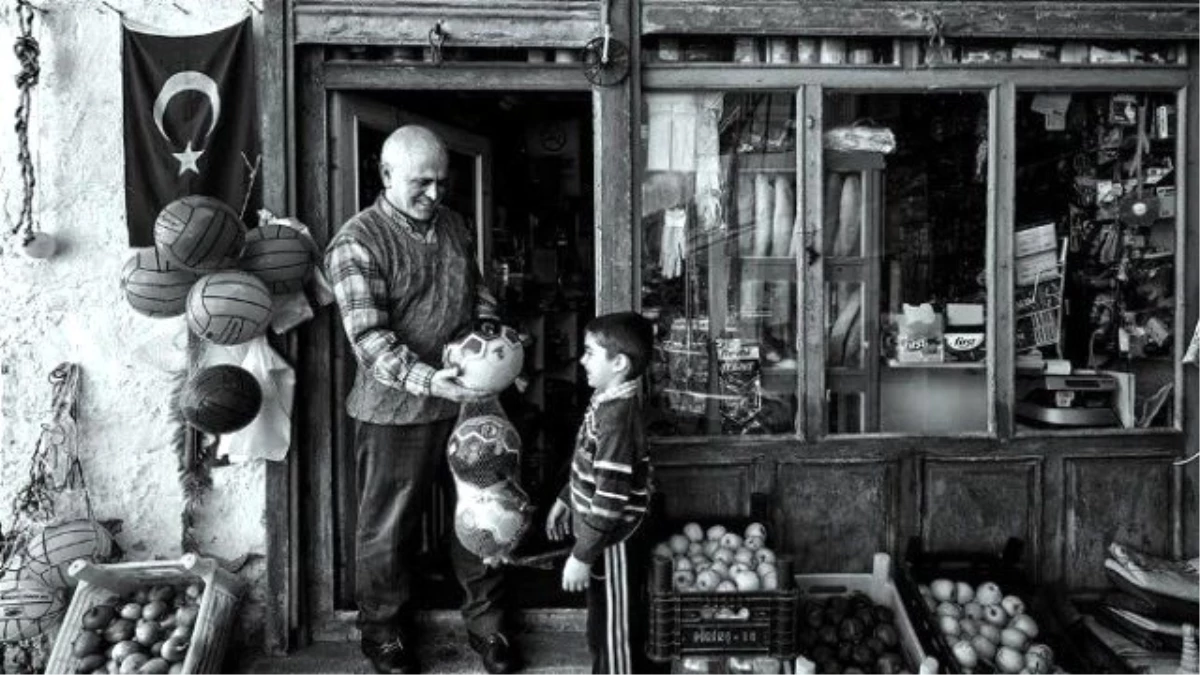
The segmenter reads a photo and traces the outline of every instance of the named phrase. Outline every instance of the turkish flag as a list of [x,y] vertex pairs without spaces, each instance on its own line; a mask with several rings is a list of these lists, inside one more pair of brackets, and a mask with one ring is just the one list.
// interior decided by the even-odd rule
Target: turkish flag
[[260,191],[255,177],[260,160],[260,147],[257,130],[256,75],[251,22],[248,18],[233,26],[201,36],[161,36],[122,27],[122,54],[127,225],[130,247],[153,246],[154,219],[166,204],[185,195],[200,194],[218,198],[244,216],[257,213]]

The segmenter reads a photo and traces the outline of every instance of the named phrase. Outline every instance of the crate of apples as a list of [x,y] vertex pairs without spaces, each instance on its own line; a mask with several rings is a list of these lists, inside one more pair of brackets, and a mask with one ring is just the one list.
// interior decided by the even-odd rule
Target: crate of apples
[[1038,641],[1041,631],[1035,619],[1028,613],[1025,602],[1015,595],[1007,594],[995,583],[988,581],[976,585],[946,578],[936,578],[928,584],[918,584],[918,590],[931,616],[933,624],[949,648],[950,654],[962,672],[1035,673],[1061,672],[1055,666],[1053,650],[1043,642]]
[[204,583],[198,580],[185,586],[164,584],[141,588],[130,594],[94,605],[84,613],[79,623],[80,630],[71,644],[71,654],[75,659],[74,672],[123,674],[182,673],[200,608],[199,603],[204,591]]
[[767,529],[763,523],[754,522],[739,530],[718,523],[705,528],[697,522],[687,522],[680,531],[672,534],[654,548],[653,557],[671,561],[671,588],[680,593],[701,592],[729,593],[779,590],[783,586],[777,555],[767,544]]

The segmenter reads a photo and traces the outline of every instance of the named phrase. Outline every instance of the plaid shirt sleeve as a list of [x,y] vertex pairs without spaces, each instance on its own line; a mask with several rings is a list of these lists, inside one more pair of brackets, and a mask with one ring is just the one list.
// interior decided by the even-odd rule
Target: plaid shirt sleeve
[[364,246],[353,239],[343,238],[333,244],[326,253],[326,267],[346,332],[360,365],[386,386],[403,389],[415,395],[426,396],[430,394],[430,385],[435,368],[420,361],[416,354],[400,342],[394,331],[389,328],[388,291],[383,271]]

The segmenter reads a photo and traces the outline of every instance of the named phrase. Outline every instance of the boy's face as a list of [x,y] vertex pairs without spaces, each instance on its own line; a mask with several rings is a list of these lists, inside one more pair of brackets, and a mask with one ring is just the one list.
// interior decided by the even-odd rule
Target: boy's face
[[584,350],[580,361],[586,371],[588,385],[598,391],[603,390],[622,382],[628,369],[628,358],[617,353],[610,357],[604,347],[598,343],[594,334],[586,333],[584,341]]

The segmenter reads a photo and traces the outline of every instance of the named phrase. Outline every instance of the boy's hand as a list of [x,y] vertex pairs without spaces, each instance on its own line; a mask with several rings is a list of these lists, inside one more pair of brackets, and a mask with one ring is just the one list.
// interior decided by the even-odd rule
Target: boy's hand
[[436,371],[430,381],[430,395],[461,403],[480,400],[489,397],[488,393],[469,388],[462,385],[458,380],[460,373],[459,368],[453,367]]
[[557,498],[548,515],[546,523],[546,532],[547,538],[553,541],[561,541],[570,533],[571,529],[570,510],[566,503]]
[[578,560],[572,555],[567,558],[563,571],[562,584],[563,590],[570,592],[577,592],[584,591],[588,586],[590,575],[590,565]]

